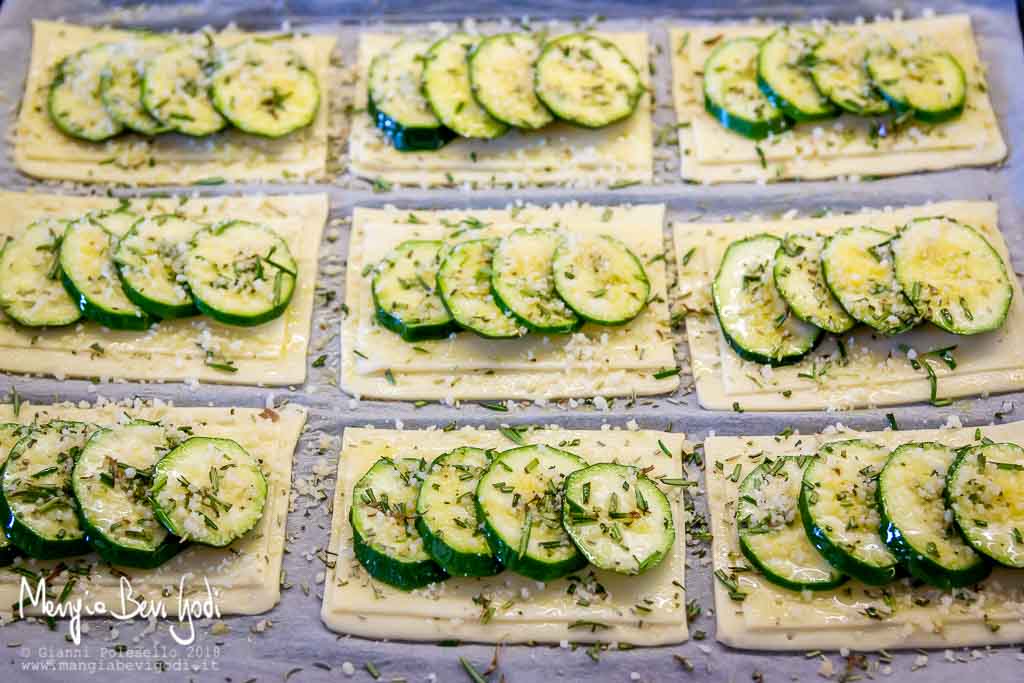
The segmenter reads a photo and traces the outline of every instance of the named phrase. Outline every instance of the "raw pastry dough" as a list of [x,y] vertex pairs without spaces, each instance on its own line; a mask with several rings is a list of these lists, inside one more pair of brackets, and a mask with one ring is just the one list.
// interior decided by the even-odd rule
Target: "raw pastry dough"
[[[82,322],[63,328],[44,329],[20,327],[0,312],[0,370],[51,374],[60,377],[114,377],[156,380],[198,380],[221,383],[282,385],[304,383],[320,238],[329,211],[326,194],[293,196],[194,198],[138,198],[130,206],[153,213],[179,213],[203,223],[212,223],[228,218],[251,220],[272,227],[286,240],[299,268],[298,284],[289,307],[279,319],[251,328],[222,325],[205,316],[164,321],[144,332],[108,330],[92,322]],[[0,225],[0,241],[42,217],[75,218],[90,210],[118,207],[118,199],[0,192],[0,210],[6,218]],[[206,365],[206,350],[212,351],[217,361],[233,360],[238,372],[225,372]]]
[[763,232],[782,236],[789,232],[818,231],[826,235],[846,226],[868,225],[891,231],[917,217],[945,215],[979,229],[1010,267],[1009,253],[998,227],[996,203],[954,201],[887,211],[866,211],[858,214],[770,221],[717,223],[676,223],[674,228],[681,300],[689,312],[685,321],[699,403],[707,409],[730,410],[736,404],[744,410],[790,410],[845,409],[928,400],[931,392],[925,369],[913,370],[901,345],[914,350],[920,363],[926,351],[956,346],[952,353],[958,367],[951,369],[935,355],[925,358],[937,375],[938,398],[951,398],[1024,389],[1024,348],[1016,341],[1024,336],[1024,298],[1017,278],[1011,278],[1015,296],[1006,321],[999,330],[981,335],[956,336],[925,323],[909,332],[887,338],[861,326],[842,336],[848,359],[844,361],[834,338],[829,338],[798,364],[774,369],[740,359],[723,338],[711,304],[711,283],[727,245],[737,238]]
[[[677,375],[656,380],[653,374],[676,365],[667,304],[663,236],[664,205],[601,207],[576,205],[469,211],[420,211],[357,208],[354,213],[345,296],[350,313],[342,323],[342,388],[355,395],[406,400],[545,398],[592,396],[648,395],[672,391],[679,385]],[[574,335],[542,335],[533,333],[515,340],[485,340],[465,331],[444,340],[409,343],[376,323],[371,293],[371,267],[400,242],[411,238],[463,240],[505,234],[523,226],[559,228],[580,233],[612,234],[625,242],[643,262],[651,283],[651,303],[635,320],[621,327],[587,326]]]
[[[716,639],[733,647],[763,650],[807,650],[852,647],[859,649],[980,646],[1019,642],[1024,635],[1024,572],[997,568],[978,590],[962,589],[946,593],[927,587],[912,589],[904,578],[887,587],[890,599],[884,599],[882,590],[851,581],[832,591],[801,594],[770,584],[754,571],[735,572],[739,588],[748,595],[741,603],[731,600],[723,584],[715,582]],[[739,484],[730,480],[736,465],[742,466],[740,480],[758,463],[769,457],[812,454],[825,442],[857,438],[857,433],[846,432],[823,435],[779,437],[711,437],[705,441],[707,494],[712,526],[714,567],[729,574],[747,563],[740,552],[733,514]],[[889,447],[912,441],[939,441],[955,448],[975,441],[976,429],[873,432],[862,436]],[[1011,424],[980,428],[980,434],[996,441],[1024,442],[1024,421]],[[893,608],[890,618],[875,619],[864,612],[873,606],[873,613],[885,615]]]
[[757,142],[728,130],[705,111],[701,70],[712,49],[722,41],[742,36],[765,37],[776,28],[770,24],[686,26],[672,29],[673,94],[678,119],[682,178],[704,183],[828,178],[838,176],[895,175],[919,171],[991,164],[1001,161],[1008,153],[987,94],[985,67],[980,61],[969,16],[963,14],[904,21],[879,21],[849,28],[894,37],[913,35],[925,36],[952,53],[963,67],[969,87],[964,114],[938,126],[911,122],[903,132],[881,136],[870,132],[878,127],[881,119],[846,115],[834,120],[801,124],[791,131]]
[[[16,131],[14,154],[16,166],[25,173],[40,178],[138,185],[185,185],[193,183],[253,180],[301,181],[321,179],[326,171],[328,108],[328,67],[335,40],[329,36],[304,36],[281,40],[279,44],[298,52],[319,80],[321,91],[320,107],[312,125],[279,139],[268,139],[231,130],[201,139],[167,133],[148,140],[140,135],[123,135],[102,143],[85,142],[65,136],[53,125],[47,113],[46,102],[54,65],[67,55],[99,43],[137,38],[136,32],[94,28],[49,21],[34,21],[31,61]],[[245,39],[251,34],[232,31],[210,34],[217,45],[229,46]]]
[[[60,561],[17,560],[15,566],[48,576],[59,563],[70,568],[47,580],[52,595],[59,595],[68,579],[77,577],[69,599],[81,598],[86,608],[100,600],[112,609],[121,610],[120,575],[126,575],[136,596],[141,595],[154,603],[164,603],[168,614],[177,617],[179,582],[185,577],[184,596],[197,601],[207,598],[203,579],[208,580],[221,614],[256,614],[270,610],[280,598],[280,574],[284,547],[293,454],[306,419],[306,410],[291,404],[277,411],[244,408],[183,408],[164,406],[127,407],[111,403],[98,409],[23,404],[16,419],[10,405],[0,405],[0,422],[28,422],[55,419],[78,420],[113,426],[127,417],[192,427],[197,435],[234,439],[261,461],[269,484],[267,506],[258,527],[227,549],[191,546],[155,570],[120,568],[115,570],[92,554]],[[0,611],[10,614],[10,605],[17,605],[22,576],[7,568],[0,568]],[[40,610],[27,607],[25,613],[38,615]]]
[[[637,578],[586,568],[572,575],[582,580],[560,579],[544,584],[507,572],[488,578],[455,578],[407,593],[370,579],[354,557],[349,519],[350,495],[356,482],[379,457],[425,458],[429,461],[448,450],[464,445],[503,450],[517,446],[498,432],[465,428],[458,430],[402,431],[350,428],[345,430],[334,509],[330,554],[336,565],[328,571],[322,613],[325,624],[336,632],[372,638],[439,641],[454,638],[483,642],[619,642],[645,646],[679,643],[688,639],[684,593],[685,535],[681,487],[663,486],[674,505],[676,540],[673,550],[658,566]],[[682,477],[680,451],[687,447],[683,435],[649,431],[575,431],[552,429],[523,433],[527,443],[542,443],[568,450],[593,463],[616,460],[620,463],[654,468],[649,477]],[[472,599],[481,595],[491,600],[495,615],[486,623],[481,623],[483,608]],[[592,627],[577,622],[597,622],[608,628]],[[584,596],[592,602],[588,607],[577,604]],[[637,604],[651,607],[651,612],[635,610]],[[674,455],[667,458],[658,441]],[[571,583],[577,584],[573,593],[566,592]],[[599,582],[607,591],[595,590]]]
[[617,45],[637,69],[648,91],[643,94],[633,114],[623,122],[592,130],[558,122],[538,131],[521,132],[514,129],[494,141],[457,139],[439,150],[427,152],[400,152],[381,136],[365,109],[367,101],[366,75],[372,58],[402,38],[395,34],[363,33],[359,49],[359,79],[356,86],[356,107],[359,112],[354,118],[350,139],[351,170],[355,175],[411,185],[431,186],[469,182],[490,186],[509,186],[569,183],[591,186],[627,182],[653,182],[653,146],[647,34],[643,33],[594,33]]

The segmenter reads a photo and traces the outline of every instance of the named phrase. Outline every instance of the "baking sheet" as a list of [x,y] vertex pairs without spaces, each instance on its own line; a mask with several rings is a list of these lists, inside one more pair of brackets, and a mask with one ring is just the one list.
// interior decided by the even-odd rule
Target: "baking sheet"
[[[280,680],[301,681],[347,680],[341,669],[347,661],[357,670],[353,680],[371,681],[363,665],[373,661],[385,682],[393,679],[467,681],[457,657],[464,656],[482,671],[491,663],[493,647],[466,645],[456,648],[338,638],[319,622],[322,563],[315,556],[328,542],[329,513],[319,496],[297,496],[289,521],[290,541],[282,603],[266,616],[225,619],[229,632],[204,621],[194,649],[175,646],[163,621],[150,634],[148,624],[93,620],[77,654],[65,640],[63,623],[51,632],[44,624],[19,624],[0,628],[0,672],[16,680],[79,680],[94,666],[112,680],[156,678],[160,661],[174,680]],[[331,304],[317,304],[309,363],[325,356],[323,367],[311,367],[307,384],[291,389],[108,383],[0,376],[0,397],[14,389],[32,401],[150,398],[173,399],[178,405],[263,405],[292,400],[310,407],[309,425],[295,459],[295,488],[332,494],[341,430],[348,425],[423,427],[433,424],[557,423],[574,428],[626,425],[633,419],[643,428],[685,430],[693,440],[716,434],[772,434],[789,427],[810,433],[839,422],[860,429],[882,429],[889,411],[903,428],[936,427],[953,418],[966,425],[987,424],[1005,412],[1005,419],[1024,419],[1024,394],[961,401],[942,409],[922,405],[841,413],[742,414],[702,411],[691,393],[629,403],[618,399],[605,411],[586,403],[554,406],[520,405],[500,414],[473,404],[456,408],[353,400],[337,391],[337,337],[347,230],[343,224],[329,225],[321,253],[322,286],[338,292]],[[656,185],[611,191],[524,190],[514,196],[525,201],[667,202],[671,221],[778,214],[794,208],[808,214],[827,206],[836,210],[905,205],[945,199],[995,199],[1017,272],[1024,269],[1024,93],[1018,84],[1024,57],[1014,1],[981,0],[970,3],[900,2],[908,17],[927,9],[971,14],[984,60],[989,64],[993,103],[1011,152],[1004,167],[922,174],[866,183],[822,182],[760,186],[745,184],[707,188],[680,183],[674,141],[669,139],[656,149]],[[115,23],[156,28],[216,26],[234,20],[246,28],[279,28],[286,19],[295,28],[336,33],[349,60],[354,54],[358,24],[378,25],[380,21],[463,19],[467,4],[450,0],[425,4],[394,0],[365,3],[332,0],[178,3],[147,7],[96,0],[7,0],[0,12],[0,126],[6,131],[21,95],[28,54],[30,17],[59,18],[91,24]],[[739,652],[714,643],[710,570],[692,544],[686,589],[704,610],[690,625],[691,641],[683,646],[606,652],[596,664],[584,649],[503,647],[499,668],[508,681],[564,680],[639,681],[689,680],[746,681],[760,671],[765,681],[818,680],[818,670],[829,670],[820,657]],[[796,3],[740,1],[735,3],[662,1],[638,4],[557,0],[509,4],[487,1],[472,5],[475,17],[530,16],[585,17],[600,13],[613,18],[612,26],[645,28],[664,52],[671,18],[706,19],[828,17],[847,20],[893,10],[892,2]],[[427,208],[504,206],[513,199],[506,192],[446,190],[373,193],[365,181],[340,176],[325,186],[284,185],[204,188],[204,194],[251,192],[328,191],[333,224],[345,220],[355,205]],[[952,681],[975,675],[992,682],[1020,680],[1021,663],[1016,647],[977,651],[897,653],[890,665],[897,681],[916,667],[921,680]],[[667,58],[655,53],[656,125],[673,123]],[[0,185],[10,188],[48,187],[15,173],[7,145],[0,159]],[[826,653],[835,681],[846,666],[839,653]],[[88,189],[56,184],[61,192],[106,192],[105,188]],[[689,675],[673,655],[686,657],[695,670]],[[62,663],[84,668],[78,675],[58,670]],[[879,669],[879,657],[872,653],[869,667]]]

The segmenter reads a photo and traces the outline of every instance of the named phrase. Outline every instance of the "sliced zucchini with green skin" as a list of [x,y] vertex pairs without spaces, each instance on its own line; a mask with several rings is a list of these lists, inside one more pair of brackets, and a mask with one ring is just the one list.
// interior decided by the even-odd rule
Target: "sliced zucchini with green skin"
[[585,462],[574,454],[544,445],[529,445],[502,452],[493,460],[480,478],[476,491],[477,516],[483,522],[484,532],[497,560],[509,570],[538,581],[548,581],[565,576],[586,566],[588,560],[575,546],[563,526],[563,484],[571,473],[586,466]]
[[101,558],[114,565],[142,568],[156,568],[179,552],[185,545],[173,537],[157,519],[149,500],[149,494],[155,463],[171,449],[167,434],[163,427],[147,422],[137,422],[95,432],[85,445],[74,466],[71,481],[80,512],[80,518],[87,540]]
[[166,45],[162,39],[153,38],[148,40],[134,40],[118,44],[112,49],[109,60],[101,76],[100,85],[100,95],[104,107],[112,118],[134,132],[150,136],[166,132],[172,129],[150,115],[142,104],[142,84],[145,62],[155,51],[155,47]]
[[225,324],[241,326],[257,326],[277,318],[287,309],[295,290],[298,274],[298,266],[283,238],[267,226],[245,221],[232,221],[199,231],[194,236],[186,258],[183,273],[196,306],[203,313]]
[[461,326],[485,338],[516,338],[524,335],[527,331],[516,320],[496,304],[491,288],[491,272],[493,252],[498,243],[498,239],[480,239],[458,243],[445,250],[437,274],[437,291],[451,317]]
[[804,472],[800,496],[800,510],[805,530],[810,541],[826,560],[841,572],[870,585],[885,585],[896,578],[898,561],[879,536],[880,521],[876,494],[877,478],[889,455],[890,450],[864,440],[848,440],[826,444],[820,448],[816,458],[808,464]]
[[878,92],[873,85],[865,67],[865,60],[867,53],[867,40],[863,31],[832,29],[826,32],[813,54],[811,61],[811,75],[818,90],[842,110],[860,116],[875,116],[887,113],[890,108],[888,103]]
[[535,36],[527,33],[505,33],[484,38],[468,56],[469,75],[473,94],[480,106],[495,119],[514,127],[531,130],[540,129],[555,120],[551,113],[538,98],[534,89],[534,69],[541,52],[541,46]]
[[116,245],[116,237],[105,228],[102,222],[104,218],[103,214],[88,214],[69,225],[62,241],[60,252],[61,277],[68,294],[75,300],[85,317],[111,329],[122,330],[146,330],[153,322],[152,318],[126,296],[112,259],[112,252]]
[[253,38],[223,51],[218,56],[212,75],[210,94],[214,106],[220,114],[239,130],[264,137],[277,138],[309,125],[314,121],[320,102],[320,90],[317,77],[295,52],[263,39]]
[[224,547],[241,538],[257,526],[263,516],[268,494],[268,485],[259,461],[235,441],[223,438],[191,437],[165,454],[155,465],[150,493],[154,514],[169,532],[183,540],[216,547]]
[[739,546],[745,558],[770,582],[793,591],[819,591],[837,588],[848,578],[827,562],[809,541],[802,523],[799,502],[805,458],[784,457],[774,460],[766,460],[751,471],[740,484],[735,516],[739,537]]
[[371,288],[377,321],[386,328],[397,333],[406,341],[446,338],[458,329],[439,292],[438,275],[443,244],[439,241],[423,240],[409,240],[400,244],[387,254],[375,268]]
[[791,124],[783,114],[764,94],[757,83],[758,58],[761,42],[753,38],[740,38],[723,42],[711,52],[704,66],[703,87],[706,111],[728,129],[746,137],[757,140],[785,131]]
[[912,302],[905,294],[897,279],[890,245],[894,235],[871,227],[851,227],[839,230],[827,239],[821,253],[823,275],[830,290],[843,308],[853,318],[889,336],[908,331],[921,320]]
[[943,51],[932,51],[922,46],[900,49],[887,47],[870,51],[866,58],[866,68],[875,87],[897,112],[911,112],[916,119],[931,123],[937,123],[961,116],[965,105],[967,88],[964,71],[959,63],[950,53]]
[[562,239],[562,234],[554,230],[539,228],[520,228],[502,238],[494,252],[492,262],[491,287],[497,304],[512,315],[530,330],[543,333],[565,333],[575,331],[581,324],[581,320],[557,293],[554,280],[553,265],[556,250]]
[[482,39],[461,33],[457,33],[437,41],[426,53],[422,77],[423,93],[435,115],[447,128],[464,137],[471,138],[493,139],[507,132],[508,126],[492,117],[474,98],[468,72],[469,68],[467,56]]
[[671,550],[675,541],[675,529],[671,503],[658,486],[635,467],[605,463],[590,466],[572,473],[566,478],[564,486],[563,525],[576,547],[597,568],[628,575],[642,574],[660,563]]
[[773,235],[761,234],[733,242],[727,248],[712,285],[712,296],[716,314],[725,338],[736,352],[744,359],[759,363],[780,366],[797,362],[819,344],[823,334],[822,330],[801,320],[793,315],[774,283],[772,261],[782,241]]
[[821,264],[821,251],[824,245],[824,238],[819,235],[791,234],[784,238],[774,256],[773,277],[775,286],[795,316],[808,323],[834,334],[842,334],[853,328],[857,323],[839,304],[828,288],[823,276]]
[[374,57],[369,67],[368,86],[368,111],[377,126],[398,151],[429,151],[439,149],[456,137],[455,133],[444,126],[430,107],[421,89],[424,56],[430,47],[430,42],[409,39],[401,41],[390,49]]
[[819,35],[809,30],[787,26],[777,30],[762,43],[758,54],[757,83],[771,102],[785,114],[796,121],[811,121],[835,116],[838,112],[834,105],[818,88],[810,72],[811,56],[820,43]]
[[1013,299],[1014,289],[1004,261],[982,234],[971,227],[946,217],[915,219],[903,228],[892,243],[896,277],[905,293],[924,318],[948,332],[965,335],[988,332],[1003,326]]
[[877,491],[881,523],[880,532],[883,540],[914,578],[942,589],[968,586],[985,578],[991,571],[990,563],[967,544],[958,532],[954,523],[954,515],[948,512],[944,494],[948,471],[955,456],[952,450],[940,443],[924,442],[903,444],[894,450],[879,476]]
[[[30,432],[32,427],[15,423],[0,423],[0,472],[1,472],[12,448],[25,436]],[[19,551],[7,538],[0,526],[0,567],[11,564]],[[0,524],[6,521],[6,517],[0,517]]]
[[535,66],[534,75],[534,89],[539,100],[558,118],[579,126],[590,128],[600,128],[628,118],[634,111],[645,88],[635,67],[615,44],[590,34],[578,33],[559,37],[545,44]]
[[76,500],[73,495],[70,479],[75,460],[95,428],[85,423],[54,421],[40,427],[33,428],[14,445],[0,474],[0,518],[9,541],[24,554],[37,559],[56,559],[88,553],[90,548],[80,523]]
[[45,218],[29,225],[20,235],[7,241],[0,252],[0,306],[5,314],[20,324],[29,327],[63,326],[75,323],[81,318],[81,311],[64,287],[60,276],[60,246],[67,228],[67,221]]
[[429,466],[420,486],[416,506],[416,526],[428,554],[449,574],[455,576],[492,576],[502,571],[503,567],[496,559],[482,530],[475,505],[475,492],[480,477],[496,453],[484,449],[469,447],[461,447],[437,457]]
[[555,290],[564,302],[581,318],[601,325],[621,325],[629,322],[641,313],[646,306],[650,293],[650,283],[642,263],[624,243],[608,235],[589,236],[566,234],[555,252],[552,265]]
[[169,319],[195,315],[199,312],[188,289],[183,273],[192,238],[204,226],[182,216],[173,213],[140,218],[118,242],[113,256],[126,297],[150,315],[162,319]]
[[50,85],[47,102],[48,113],[55,126],[66,135],[91,142],[99,142],[113,137],[123,132],[123,125],[111,116],[105,108],[100,96],[101,89],[100,84],[102,75],[113,53],[114,45],[101,44],[87,48],[67,57],[56,66],[54,79]]
[[403,590],[411,590],[444,580],[449,576],[427,551],[425,543],[416,528],[415,519],[421,480],[427,466],[423,460],[404,459],[396,461],[383,458],[375,463],[354,486],[349,519],[353,530],[353,545],[356,558],[373,578]]
[[1024,568],[1024,511],[1021,506],[1024,495],[1024,449],[1014,443],[988,443],[959,450],[946,478],[946,495],[956,523],[964,538],[974,550],[1002,565],[1015,568]]
[[142,83],[142,102],[149,115],[177,132],[194,137],[204,137],[220,131],[225,128],[228,122],[214,106],[209,93],[210,75],[214,62],[211,49],[208,45],[189,42],[183,42],[153,57],[147,62]]

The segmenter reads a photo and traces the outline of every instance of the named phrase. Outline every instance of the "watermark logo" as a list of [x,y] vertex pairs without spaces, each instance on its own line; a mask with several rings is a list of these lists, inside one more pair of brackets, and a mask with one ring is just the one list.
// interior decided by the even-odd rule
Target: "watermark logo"
[[[26,606],[38,607],[44,616],[56,619],[68,619],[69,637],[76,646],[81,644],[81,616],[105,616],[124,621],[135,619],[154,619],[167,621],[169,617],[166,600],[151,600],[140,594],[136,593],[127,577],[120,577],[119,596],[117,603],[108,606],[104,601],[85,602],[80,596],[63,600],[55,600],[49,596],[45,578],[38,580],[34,588],[24,575],[21,579],[18,604],[19,616],[24,619]],[[193,645],[196,637],[194,619],[222,617],[209,581],[204,576],[205,597],[186,597],[185,577],[181,577],[178,588],[176,617],[178,624],[169,626],[169,632],[179,646]]]

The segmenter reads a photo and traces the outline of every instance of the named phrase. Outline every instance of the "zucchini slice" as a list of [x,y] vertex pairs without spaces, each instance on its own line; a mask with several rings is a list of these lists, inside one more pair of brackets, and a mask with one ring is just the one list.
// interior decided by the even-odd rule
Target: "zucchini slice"
[[757,80],[759,86],[771,102],[786,115],[796,121],[812,121],[835,116],[838,112],[835,106],[818,88],[809,70],[813,52],[822,41],[817,34],[807,29],[786,26],[777,30],[761,44],[758,57]]
[[857,323],[839,304],[828,288],[823,276],[821,264],[821,252],[825,240],[821,235],[791,234],[784,238],[774,256],[773,275],[774,284],[794,315],[806,322],[834,334],[842,334],[853,328]]
[[372,282],[372,291],[377,321],[386,328],[397,333],[405,340],[411,342],[428,339],[441,339],[447,337],[458,329],[441,296],[438,276],[442,241],[409,240],[400,244],[382,259],[375,269]]
[[80,522],[77,506],[71,487],[71,473],[76,459],[95,428],[85,423],[54,421],[45,425],[33,428],[13,446],[0,475],[0,520],[11,544],[30,557],[40,559],[56,559],[88,553],[90,549]]
[[967,542],[976,551],[1007,567],[1024,568],[1024,510],[1020,505],[1024,498],[1024,449],[1014,443],[989,443],[959,450],[946,478],[948,502],[957,525]]
[[[14,423],[0,423],[0,473],[2,473],[4,465],[12,448],[25,436],[30,432],[31,427]],[[10,543],[1,527],[0,530],[0,567],[6,566],[12,563],[14,559],[18,554],[18,549]],[[7,521],[4,517],[0,522]]]
[[89,543],[101,558],[114,565],[142,568],[156,568],[179,552],[185,545],[172,537],[156,517],[149,499],[153,468],[158,460],[171,449],[166,432],[161,426],[146,422],[137,422],[95,432],[85,445],[74,466],[71,483],[80,511],[80,520]]
[[426,53],[422,77],[422,89],[431,109],[444,126],[461,136],[471,138],[492,139],[503,135],[508,129],[508,125],[495,119],[474,100],[468,73],[469,69],[467,56],[482,39],[461,33],[457,33],[437,41]]
[[423,460],[405,459],[394,461],[383,458],[376,462],[356,484],[353,490],[350,517],[353,534],[354,553],[359,562],[373,578],[403,590],[412,590],[445,580],[449,576],[432,558],[416,528],[416,509],[422,475],[427,468]]
[[828,562],[841,572],[869,585],[885,585],[896,578],[898,561],[879,536],[880,522],[876,492],[878,475],[888,459],[890,450],[863,440],[846,440],[823,445],[814,460],[809,463],[804,471],[800,497],[800,512],[809,540]]
[[826,561],[811,543],[804,529],[799,503],[803,471],[808,458],[784,457],[773,460],[766,460],[751,471],[740,484],[735,516],[741,552],[754,567],[770,582],[794,591],[813,591],[830,590],[844,583],[848,578]]
[[253,38],[220,52],[211,77],[210,96],[217,111],[235,127],[245,132],[270,138],[278,138],[311,124],[314,120],[320,104],[320,89],[316,75],[309,69],[298,54],[264,39]]
[[567,333],[577,330],[583,322],[556,292],[553,271],[555,253],[562,239],[561,234],[555,230],[539,228],[519,228],[501,239],[493,255],[491,273],[491,286],[495,300],[500,307],[512,315],[529,330],[544,333]]
[[61,244],[60,255],[61,277],[68,294],[76,301],[85,317],[111,329],[120,330],[146,330],[153,322],[152,318],[126,296],[112,259],[116,238],[103,224],[107,214],[101,213],[91,213],[73,222],[68,227]]
[[21,325],[32,327],[62,326],[76,323],[82,315],[77,304],[68,294],[61,281],[60,264],[60,246],[67,228],[67,221],[45,218],[32,223],[17,238],[8,238],[0,252],[0,306],[5,314]]
[[151,136],[172,130],[150,115],[142,103],[142,82],[146,60],[154,54],[154,48],[165,44],[163,40],[155,38],[133,40],[115,45],[109,54],[109,60],[100,78],[100,96],[104,107],[111,117],[130,130],[144,135]]
[[863,31],[832,29],[827,31],[812,54],[811,65],[811,75],[818,90],[835,105],[844,111],[858,116],[875,116],[887,113],[890,108],[888,103],[874,87],[865,67],[865,60],[867,53],[867,40]]
[[897,113],[910,112],[916,119],[930,123],[937,123],[961,116],[965,105],[967,89],[965,76],[962,66],[949,52],[932,50],[921,45],[900,49],[889,45],[869,52],[865,62],[868,73],[874,85]]
[[118,241],[113,257],[125,294],[135,305],[156,318],[169,319],[195,315],[199,312],[188,290],[183,272],[185,262],[192,238],[204,226],[174,213],[142,217]]
[[107,112],[100,97],[102,75],[113,53],[114,45],[100,44],[82,50],[65,58],[55,67],[55,75],[48,92],[47,107],[50,118],[58,129],[68,136],[92,142],[99,142],[113,137],[123,132],[123,125]]
[[257,326],[277,318],[287,309],[296,287],[298,268],[286,242],[273,230],[260,224],[237,220],[201,230],[194,235],[186,258],[183,273],[196,306],[201,312],[222,323],[240,326]]
[[445,127],[434,113],[423,94],[421,87],[424,55],[430,47],[430,42],[408,39],[401,41],[389,50],[376,56],[370,64],[368,79],[368,111],[376,125],[398,151],[429,151],[439,149],[456,137],[455,133]]
[[1014,290],[1004,261],[982,234],[973,228],[949,218],[937,217],[916,219],[903,228],[892,243],[896,278],[905,293],[921,315],[935,325],[951,333],[965,335],[982,333],[998,329],[1005,322],[1013,298]]
[[268,493],[268,485],[259,461],[235,441],[223,438],[191,437],[165,454],[154,467],[150,496],[156,518],[172,534],[183,540],[216,547],[224,547],[241,538],[257,526],[263,515]]
[[538,581],[548,581],[563,577],[586,566],[588,560],[575,546],[563,526],[563,484],[571,473],[586,466],[585,462],[574,454],[544,445],[528,445],[502,452],[493,460],[480,478],[476,491],[477,510],[488,541],[499,562],[509,570]]
[[479,239],[458,243],[445,250],[437,274],[437,291],[451,317],[461,326],[485,338],[499,339],[525,336],[526,330],[515,319],[497,305],[491,290],[491,272],[493,253],[498,243],[498,239]]
[[211,49],[208,45],[189,42],[183,42],[151,58],[146,64],[142,85],[142,103],[149,114],[164,125],[181,134],[197,137],[204,137],[220,131],[226,127],[227,121],[214,106],[209,95],[210,75],[214,62]]
[[728,129],[746,137],[757,140],[785,131],[790,126],[790,122],[762,91],[757,82],[758,58],[761,42],[753,38],[741,38],[722,42],[710,55],[704,65],[703,87],[706,111]]
[[893,234],[869,227],[849,227],[836,232],[827,239],[821,253],[823,275],[831,292],[851,317],[887,335],[895,335],[909,330],[921,320],[912,302],[905,294],[896,276],[891,248]]
[[558,118],[586,128],[600,128],[627,118],[633,113],[645,88],[635,67],[614,43],[588,34],[579,33],[557,37],[545,45],[536,63],[534,89],[539,100]]
[[726,340],[742,358],[759,363],[780,366],[797,362],[814,348],[823,336],[822,330],[791,315],[790,309],[775,286],[772,263],[781,243],[779,238],[764,233],[733,242],[727,249],[712,285],[712,296],[717,317]]
[[628,575],[642,574],[661,562],[671,550],[675,540],[675,528],[671,504],[660,488],[636,467],[605,463],[590,466],[569,474],[564,483],[563,526],[575,545],[591,564],[600,569]]
[[642,263],[628,247],[617,239],[608,235],[586,236],[566,234],[553,255],[552,270],[555,290],[564,302],[582,319],[602,325],[621,325],[629,322],[641,313],[646,306],[650,292],[650,283]]
[[945,590],[970,585],[984,579],[991,570],[990,563],[963,540],[954,523],[955,513],[949,514],[944,493],[948,472],[955,456],[952,450],[938,442],[905,443],[894,450],[879,476],[877,489],[882,538],[912,576],[921,581]]
[[525,33],[505,33],[484,38],[468,56],[469,76],[473,94],[480,106],[495,119],[508,125],[523,129],[532,130],[540,129],[553,121],[554,117],[538,98],[534,90],[535,64],[541,53],[541,45],[535,36]]
[[480,477],[494,456],[494,451],[470,447],[461,447],[439,456],[430,464],[420,486],[416,504],[416,526],[427,552],[444,571],[453,576],[490,576],[500,573],[503,568],[496,558],[483,532],[476,510],[475,493]]

